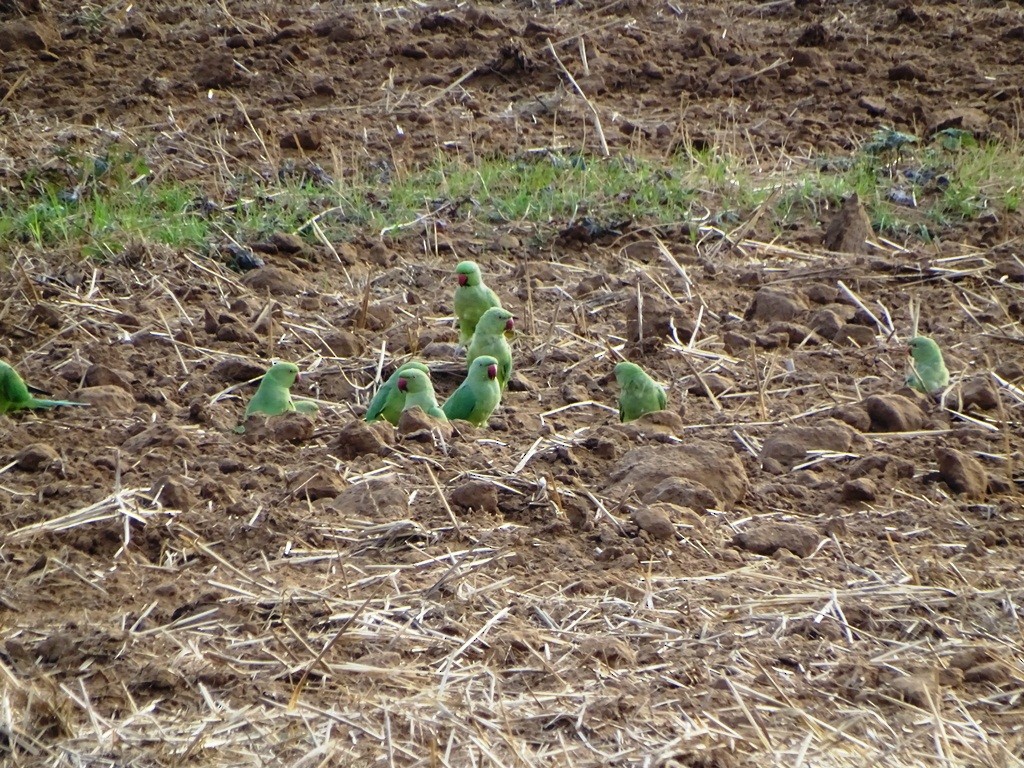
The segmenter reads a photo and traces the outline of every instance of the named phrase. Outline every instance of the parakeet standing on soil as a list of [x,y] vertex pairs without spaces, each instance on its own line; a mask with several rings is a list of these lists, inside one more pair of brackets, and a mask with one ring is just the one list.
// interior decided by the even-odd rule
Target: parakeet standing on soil
[[403,411],[419,406],[426,415],[440,420],[447,421],[446,415],[438,405],[431,381],[427,374],[417,369],[404,370],[397,381],[397,388],[405,394],[405,401]]
[[409,361],[398,368],[378,389],[370,403],[364,418],[369,422],[384,419],[393,424],[397,425],[405,404],[406,394],[396,386],[403,371],[416,369],[429,375],[429,370],[427,366],[417,361]]
[[274,416],[291,411],[297,411],[303,413],[314,413],[319,410],[316,404],[308,401],[293,401],[289,389],[299,377],[298,367],[294,363],[280,362],[271,367],[264,375],[258,388],[246,408],[243,421],[256,413],[268,416]]
[[488,355],[482,355],[475,358],[469,367],[467,377],[444,403],[443,410],[449,419],[459,419],[471,422],[477,426],[484,426],[501,399],[501,387],[498,380],[499,368],[497,359]]
[[514,321],[512,313],[500,307],[492,307],[483,314],[478,323],[467,351],[467,366],[471,366],[475,359],[483,355],[487,355],[496,358],[498,366],[498,381],[502,392],[506,388],[512,372],[512,355],[511,348],[504,334],[514,329]]
[[619,413],[621,422],[632,421],[647,413],[666,409],[667,397],[664,388],[659,385],[638,365],[628,362],[620,362],[615,366],[614,373],[621,390],[619,398]]
[[45,409],[63,406],[85,406],[89,404],[70,401],[39,399],[32,396],[20,375],[8,363],[0,362],[0,413],[24,409]]
[[929,337],[919,336],[912,339],[909,343],[908,351],[912,359],[912,369],[905,379],[906,385],[928,395],[936,394],[948,386],[950,378],[948,370],[945,366],[941,350],[935,341]]
[[460,334],[460,344],[464,345],[468,344],[482,315],[490,308],[502,306],[499,297],[488,287],[484,284],[478,265],[472,261],[463,261],[457,265],[456,272],[458,283],[454,298],[454,311],[457,318]]

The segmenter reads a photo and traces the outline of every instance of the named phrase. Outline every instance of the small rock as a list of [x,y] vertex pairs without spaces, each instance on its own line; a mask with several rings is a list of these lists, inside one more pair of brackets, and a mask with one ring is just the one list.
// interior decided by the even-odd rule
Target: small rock
[[290,272],[278,267],[269,266],[247,272],[242,279],[243,284],[260,294],[268,293],[277,296],[286,296],[297,295],[310,289],[308,283],[302,278]]
[[981,500],[985,498],[988,482],[988,477],[982,464],[976,459],[954,449],[939,446],[936,450],[936,457],[941,478],[956,493],[965,495],[968,499]]
[[846,199],[837,215],[833,217],[825,234],[823,241],[826,248],[831,251],[860,254],[865,254],[870,252],[868,241],[873,238],[873,230],[867,213],[860,201],[857,193],[853,193]]
[[155,481],[149,491],[149,496],[165,507],[185,511],[189,510],[196,502],[194,495],[179,477],[172,475],[165,475]]
[[996,367],[995,372],[1001,378],[1008,382],[1013,383],[1024,378],[1024,365],[1017,361],[1012,360],[1000,364]]
[[716,373],[703,373],[699,378],[692,376],[688,376],[682,380],[681,385],[688,393],[703,397],[707,397],[708,390],[717,397],[734,388],[734,383],[729,379]]
[[931,709],[932,703],[936,701],[938,693],[934,674],[925,673],[916,675],[901,675],[890,680],[888,686],[895,697],[921,709]]
[[965,670],[963,678],[965,682],[973,683],[984,682],[999,686],[1009,683],[1012,679],[1004,664],[996,661],[976,665]]
[[875,432],[903,432],[920,430],[925,424],[926,416],[922,409],[913,401],[901,395],[878,395],[867,398],[862,404],[871,419],[871,430]]
[[871,428],[871,418],[866,409],[859,404],[841,406],[829,411],[829,415],[834,418],[847,424],[861,432],[868,432]]
[[130,414],[135,406],[135,398],[122,388],[113,386],[97,386],[84,388],[75,391],[70,399],[81,402],[88,403],[96,412],[106,416],[116,416]]
[[31,472],[42,471],[60,462],[59,454],[53,447],[45,443],[34,443],[24,447],[15,455],[14,460],[19,469]]
[[675,528],[671,518],[666,510],[666,505],[660,505],[653,507],[642,507],[633,511],[630,518],[641,530],[645,531],[656,539],[667,540],[675,538]]
[[252,331],[238,323],[231,322],[220,326],[217,330],[216,337],[219,341],[227,342],[246,343],[254,343],[259,341],[259,336]]
[[892,66],[888,72],[888,77],[890,81],[923,81],[927,80],[927,72],[921,67],[915,64],[909,62],[905,62]]
[[789,322],[774,322],[764,331],[769,334],[783,334],[787,336],[789,345],[796,345],[804,343],[809,344],[818,344],[820,341],[809,327],[797,323]]
[[875,342],[876,334],[875,328],[853,323],[845,323],[838,331],[831,341],[837,346],[853,346],[861,348],[871,345]]
[[733,331],[727,331],[723,337],[723,343],[727,352],[732,355],[748,351],[754,344],[754,340],[743,334]]
[[989,376],[975,377],[964,383],[961,393],[964,408],[976,407],[986,410],[994,409],[999,406],[999,393]]
[[661,482],[642,497],[643,504],[654,505],[660,503],[686,509],[698,510],[702,514],[717,507],[718,501],[713,492],[701,483],[690,479],[675,477],[670,477]]
[[279,146],[283,149],[301,149],[307,151],[313,151],[319,149],[322,143],[322,132],[319,127],[315,126],[288,132],[282,135],[279,142]]
[[330,508],[345,517],[363,518],[376,521],[391,521],[403,519],[408,513],[408,500],[406,492],[402,490],[395,477],[389,478],[374,478],[349,486],[330,503]]
[[788,469],[804,461],[809,451],[820,451],[849,452],[855,441],[863,441],[859,434],[848,425],[837,421],[831,421],[818,426],[808,427],[790,427],[784,428],[773,434],[764,442],[760,456],[761,460],[773,459]]
[[618,461],[609,474],[611,485],[604,491],[611,496],[623,497],[633,491],[642,497],[668,478],[677,477],[700,483],[715,495],[717,508],[735,503],[746,494],[748,482],[743,464],[731,448],[710,441],[697,445],[667,445],[645,446],[631,450]]
[[798,295],[766,287],[758,289],[752,303],[743,316],[748,320],[767,321],[790,321],[806,312],[806,307]]
[[141,453],[155,447],[162,447],[173,446],[188,450],[193,450],[194,446],[188,434],[183,428],[164,422],[158,422],[127,438],[121,445],[121,449],[127,453],[132,454]]
[[838,313],[830,309],[820,309],[811,315],[808,321],[808,327],[822,337],[828,340],[834,340],[845,323]]
[[348,358],[360,355],[363,350],[363,345],[358,336],[350,331],[339,329],[323,335],[322,353],[341,358]]
[[281,253],[292,254],[303,252],[306,248],[305,242],[298,235],[277,231],[270,235],[270,241]]
[[55,329],[61,326],[62,321],[62,317],[59,311],[51,305],[42,303],[36,303],[33,307],[30,313],[31,317],[46,326]]
[[297,498],[312,501],[328,498],[332,499],[337,497],[344,490],[345,485],[339,478],[336,473],[322,470],[318,470],[311,473],[307,472],[301,473],[297,479],[292,495]]
[[222,380],[230,382],[246,382],[260,377],[266,373],[265,367],[237,358],[227,358],[218,362],[211,371],[212,375]]
[[193,71],[192,77],[195,83],[202,88],[225,88],[244,79],[244,74],[236,65],[231,55],[221,52],[215,52],[209,54],[199,62]]
[[990,116],[977,107],[953,107],[940,113],[929,130],[930,134],[953,128],[971,132],[977,139],[985,136],[991,121]]
[[463,510],[484,512],[495,515],[499,511],[497,489],[493,483],[478,480],[465,483],[454,489],[449,495],[449,501],[453,506]]
[[875,97],[864,95],[858,99],[858,106],[866,110],[870,116],[876,117],[884,115],[888,108],[884,100],[880,97]]
[[117,371],[104,365],[94,364],[89,366],[84,378],[84,384],[91,387],[98,386],[113,386],[118,387],[128,392],[133,392],[130,376],[127,372]]
[[797,524],[768,522],[760,524],[748,531],[736,534],[733,539],[734,545],[759,555],[770,556],[782,547],[802,558],[806,558],[814,552],[822,537],[813,529]]
[[268,421],[272,437],[275,442],[296,444],[308,441],[312,438],[314,431],[314,421],[308,415],[296,412],[289,412],[273,418]]
[[851,502],[872,502],[876,500],[877,496],[877,488],[874,482],[870,479],[864,477],[856,479],[850,480],[844,483],[842,489],[842,497],[844,501]]
[[415,435],[425,440],[432,440],[434,431],[439,431],[445,439],[450,439],[452,432],[452,427],[447,421],[431,417],[424,413],[420,407],[413,407],[405,410],[401,414],[397,428],[400,435],[408,437]]
[[394,432],[392,426],[386,422],[381,421],[370,423],[361,420],[351,421],[343,426],[328,449],[332,454],[344,460],[350,460],[362,455],[371,454],[382,454],[394,441]]

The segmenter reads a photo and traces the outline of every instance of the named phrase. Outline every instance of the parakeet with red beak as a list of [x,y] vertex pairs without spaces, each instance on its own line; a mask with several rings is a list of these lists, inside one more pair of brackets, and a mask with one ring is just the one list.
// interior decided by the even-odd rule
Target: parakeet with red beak
[[432,384],[428,374],[413,367],[402,371],[397,381],[397,389],[405,393],[405,400],[403,411],[418,407],[427,415],[440,420],[447,421],[446,415],[438,405]]
[[489,308],[502,306],[499,297],[488,287],[484,284],[478,265],[472,261],[463,261],[457,265],[455,270],[458,282],[454,298],[454,309],[460,333],[460,343],[465,346],[469,343],[481,317]]
[[501,399],[501,388],[498,381],[499,367],[497,359],[492,356],[483,355],[476,358],[470,366],[467,377],[444,403],[443,410],[449,419],[458,419],[468,421],[477,426],[484,426]]
[[398,380],[404,371],[415,369],[429,375],[429,370],[427,366],[417,361],[409,361],[398,368],[378,389],[370,403],[364,418],[367,422],[384,419],[396,426],[405,404],[406,394],[397,387]]
[[514,330],[514,319],[512,313],[500,307],[492,307],[483,314],[478,323],[467,351],[467,365],[471,366],[474,360],[483,355],[490,356],[496,359],[498,366],[498,381],[502,392],[506,389],[512,370],[512,353],[511,348],[505,336],[505,332]]

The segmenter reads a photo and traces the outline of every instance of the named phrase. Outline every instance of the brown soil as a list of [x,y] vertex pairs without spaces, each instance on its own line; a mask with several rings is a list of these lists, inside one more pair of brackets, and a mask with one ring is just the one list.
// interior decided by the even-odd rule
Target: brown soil
[[[579,243],[508,227],[483,235],[461,224],[350,244],[270,254],[267,267],[242,277],[201,256],[141,246],[117,263],[96,264],[8,245],[0,311],[0,356],[55,397],[81,391],[94,407],[1,415],[0,753],[10,765],[180,765],[317,764],[646,766],[1020,764],[1024,526],[1020,503],[1023,307],[1020,219],[969,224],[917,253],[883,246],[861,256],[822,255],[823,221],[774,240],[755,223],[727,241],[709,231],[695,246],[686,225]],[[587,105],[568,88],[545,42],[550,39],[599,113],[611,151],[663,155],[684,139],[790,155],[844,152],[883,123],[914,132],[952,123],[1020,140],[1024,19],[1015,3],[721,2],[394,6],[154,0],[127,11],[60,1],[0,3],[0,183],[16,187],[26,170],[118,140],[135,144],[157,170],[221,190],[230,172],[266,173],[307,158],[329,169],[375,162],[398,173],[443,151],[487,154],[556,145],[599,148]],[[430,351],[441,396],[459,383],[450,310],[454,262],[474,257],[520,320],[514,384],[487,430],[460,426],[448,439],[360,427],[383,345],[385,361]],[[314,427],[299,415],[234,433],[254,376],[272,355],[298,361],[306,374],[296,391],[323,402]],[[902,388],[912,298],[921,301],[921,329],[945,347],[955,386],[943,407]],[[618,425],[611,345],[668,384],[671,414]]]

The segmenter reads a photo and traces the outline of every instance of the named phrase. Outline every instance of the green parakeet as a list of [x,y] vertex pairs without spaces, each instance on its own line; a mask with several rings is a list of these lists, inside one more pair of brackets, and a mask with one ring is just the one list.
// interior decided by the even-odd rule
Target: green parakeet
[[40,399],[33,397],[30,393],[27,386],[19,374],[7,363],[0,362],[0,413],[24,409],[45,409],[62,406],[86,406],[86,403],[56,400]]
[[[291,396],[290,388],[299,377],[298,367],[294,363],[281,362],[274,365],[265,373],[257,390],[246,408],[243,421],[256,413],[268,416],[275,416],[292,411],[304,413],[314,413],[319,410],[316,404],[308,401],[294,401]],[[245,428],[240,426],[236,431],[243,432]]]
[[511,348],[504,334],[506,330],[511,331],[515,327],[512,313],[500,307],[492,307],[483,314],[478,323],[467,351],[467,366],[471,366],[474,360],[481,356],[486,355],[496,358],[498,366],[498,381],[503,392],[511,376],[512,368],[512,357]]
[[403,371],[397,382],[397,388],[405,394],[405,402],[402,411],[419,406],[426,415],[440,420],[447,421],[446,415],[438,405],[431,381],[428,374],[416,369],[409,369]]
[[615,366],[614,373],[621,390],[619,398],[619,413],[621,422],[632,421],[647,413],[666,409],[667,399],[665,389],[659,385],[638,365],[628,362],[620,362]]
[[912,359],[912,369],[906,378],[905,383],[912,388],[929,395],[936,394],[948,386],[950,378],[948,370],[945,366],[941,350],[935,341],[929,337],[919,336],[912,339],[909,343],[908,352]]
[[378,389],[370,403],[364,418],[369,422],[384,419],[393,424],[397,425],[399,419],[405,403],[406,395],[404,391],[398,389],[397,383],[403,371],[416,369],[429,375],[429,368],[422,363],[415,361],[410,361],[399,367]]
[[497,359],[488,355],[481,355],[474,360],[469,368],[467,377],[444,403],[443,410],[449,419],[459,419],[471,422],[477,426],[484,426],[501,399],[501,388],[498,380],[499,368]]
[[468,344],[482,315],[490,308],[502,306],[499,297],[484,284],[478,265],[472,261],[463,261],[457,265],[456,272],[458,283],[454,298],[454,311],[457,318],[460,334],[460,343],[464,345]]

